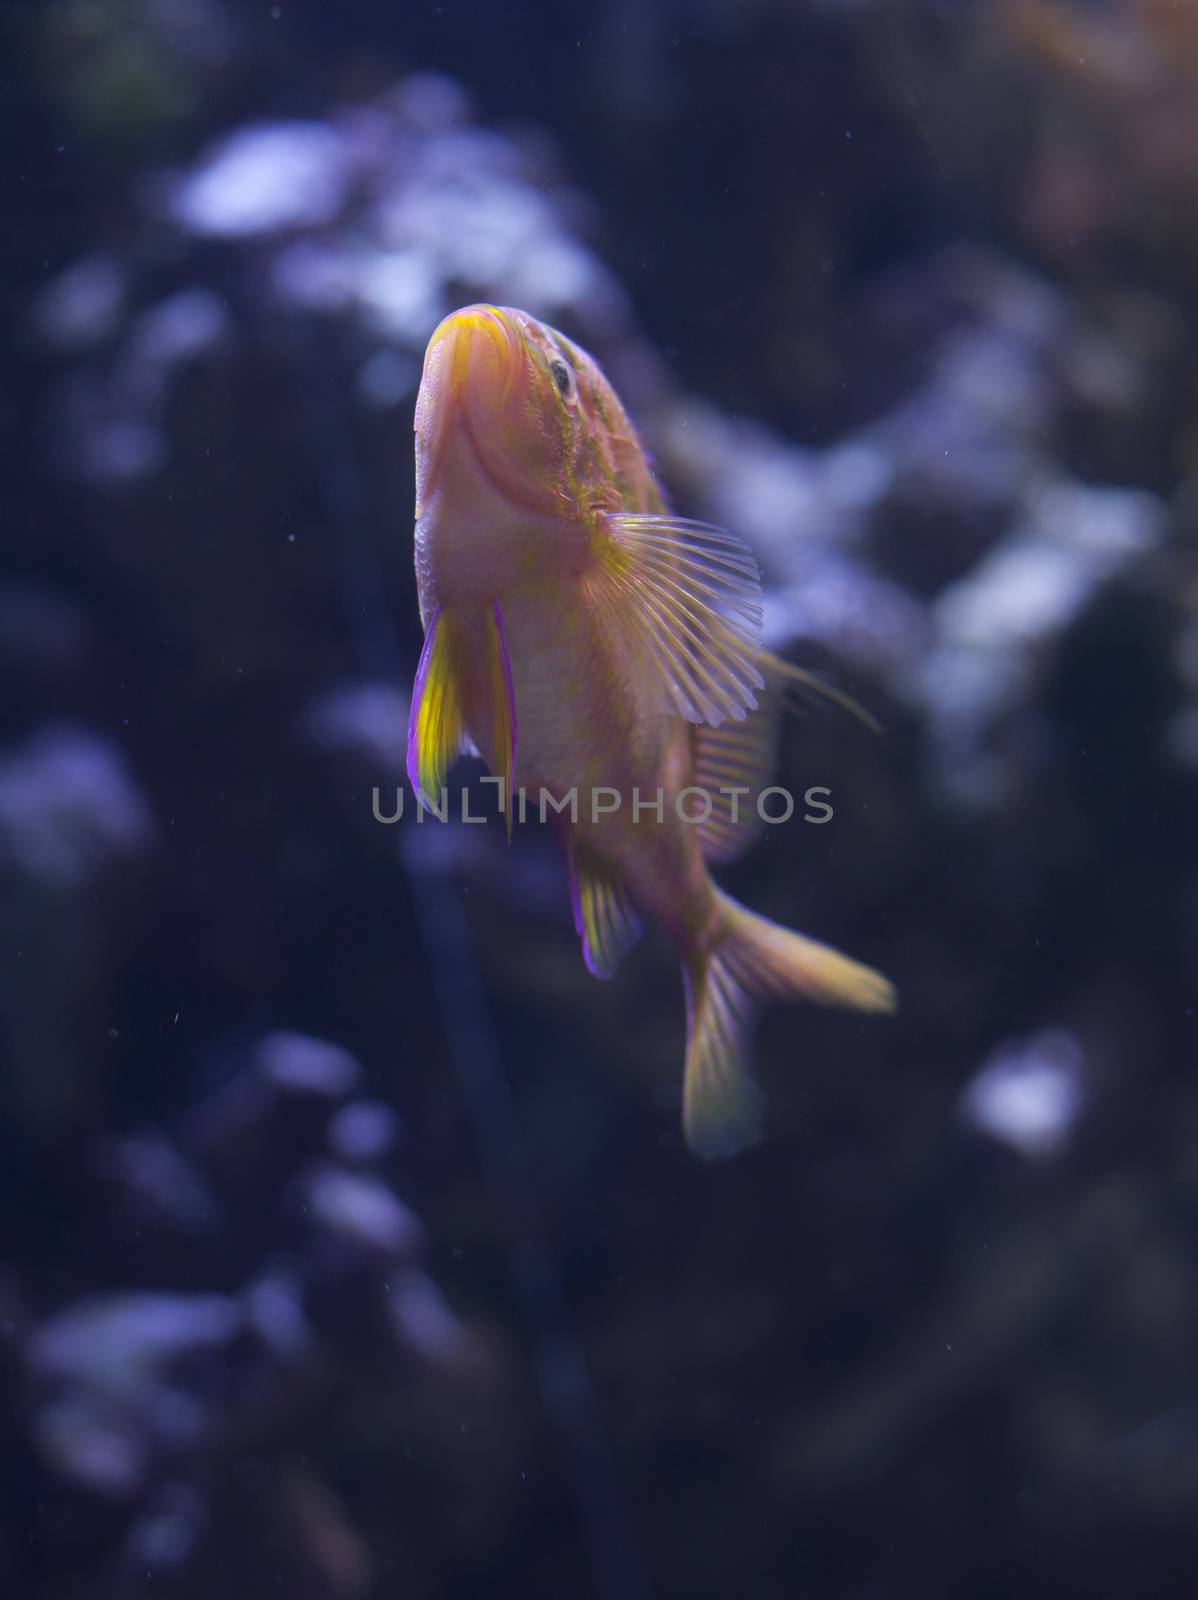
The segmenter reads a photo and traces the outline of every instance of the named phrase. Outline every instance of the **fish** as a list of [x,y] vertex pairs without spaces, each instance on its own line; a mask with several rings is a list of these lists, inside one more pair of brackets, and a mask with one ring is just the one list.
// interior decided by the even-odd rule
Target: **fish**
[[424,641],[412,694],[406,769],[415,792],[436,799],[457,756],[477,752],[497,783],[510,837],[517,796],[538,796],[539,814],[560,831],[575,926],[589,971],[608,978],[652,918],[666,929],[679,953],[687,1008],[681,1115],[686,1143],[700,1158],[730,1158],[761,1138],[764,1099],[749,1062],[750,1029],[758,1005],[771,998],[796,998],[868,1012],[893,1011],[896,993],[887,978],[825,944],[780,926],[737,903],[711,877],[710,866],[733,858],[749,842],[758,813],[740,799],[768,784],[788,687],[823,685],[762,647],[762,587],[755,557],[739,534],[673,513],[634,426],[596,360],[567,336],[520,309],[477,303],[448,314],[428,340],[415,410],[415,570]]

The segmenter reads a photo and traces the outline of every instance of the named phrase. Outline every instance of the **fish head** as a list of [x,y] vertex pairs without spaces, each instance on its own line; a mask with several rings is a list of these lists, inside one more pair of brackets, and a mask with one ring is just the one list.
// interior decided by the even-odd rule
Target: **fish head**
[[436,328],[427,347],[415,415],[418,519],[424,513],[450,473],[465,465],[491,493],[524,515],[554,518],[577,516],[579,507],[599,495],[602,459],[595,446],[596,422],[607,413],[598,388],[611,392],[593,359],[561,334],[522,310],[477,303],[453,312]]

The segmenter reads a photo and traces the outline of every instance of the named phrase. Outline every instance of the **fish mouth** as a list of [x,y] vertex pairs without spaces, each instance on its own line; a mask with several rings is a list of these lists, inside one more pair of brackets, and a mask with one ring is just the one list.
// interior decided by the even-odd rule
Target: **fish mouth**
[[510,497],[513,485],[496,477],[493,453],[484,442],[496,433],[527,357],[518,328],[503,308],[478,303],[451,313],[437,326],[427,348],[414,422],[417,438],[417,517],[441,480],[455,428],[464,433],[482,470],[498,489]]

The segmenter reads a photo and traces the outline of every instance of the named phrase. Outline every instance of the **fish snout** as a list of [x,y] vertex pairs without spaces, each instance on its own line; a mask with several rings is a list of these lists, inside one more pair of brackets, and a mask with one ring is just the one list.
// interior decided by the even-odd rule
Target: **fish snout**
[[428,359],[436,357],[443,362],[451,399],[468,398],[473,406],[483,409],[503,404],[517,370],[521,354],[519,338],[507,315],[499,308],[478,303],[461,309],[446,317],[435,332],[429,346]]
[[495,306],[476,304],[455,311],[443,319],[432,335],[427,348],[415,417],[417,440],[417,514],[441,475],[451,435],[462,422],[481,439],[486,439],[502,417],[524,358],[519,334],[509,314]]

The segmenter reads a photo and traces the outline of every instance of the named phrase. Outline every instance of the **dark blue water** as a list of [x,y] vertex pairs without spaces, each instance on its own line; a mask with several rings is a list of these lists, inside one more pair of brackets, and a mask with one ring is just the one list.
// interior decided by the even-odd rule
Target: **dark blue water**
[[[0,553],[0,1595],[9,1600],[615,1597],[902,1600],[1194,1594],[1197,1365],[1198,569],[1195,562],[1198,312],[1198,29],[1169,3],[591,0],[577,7],[44,0],[0,18]],[[426,341],[444,314],[473,301],[524,307],[594,354],[622,398],[678,511],[739,532],[761,566],[767,644],[860,702],[880,735],[816,697],[785,720],[772,782],[827,793],[829,821],[769,823],[717,879],[744,904],[884,970],[901,996],[892,1019],[797,1005],[765,1010],[752,1050],[766,1110],[762,1143],[728,1163],[697,1161],[681,1134],[684,996],[671,943],[654,929],[605,984],[582,964],[555,829],[463,823],[460,801],[493,812],[477,760],[453,770],[448,821],[419,820],[404,774],[410,695],[422,638],[412,566],[413,410]]]

